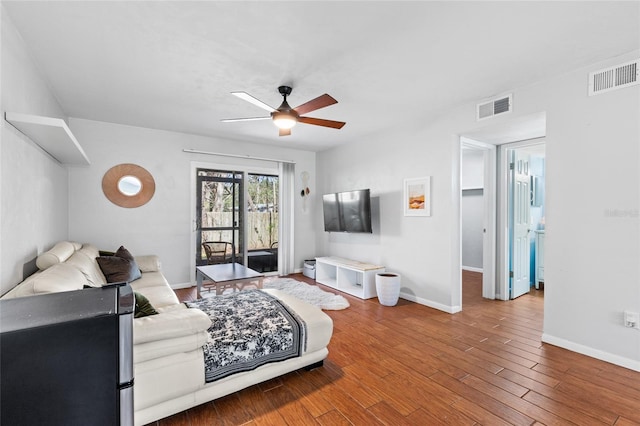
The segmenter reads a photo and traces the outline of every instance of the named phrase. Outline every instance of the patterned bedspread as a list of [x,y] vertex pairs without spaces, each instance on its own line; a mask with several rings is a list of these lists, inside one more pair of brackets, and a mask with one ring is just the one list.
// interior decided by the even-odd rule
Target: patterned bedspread
[[288,359],[300,356],[304,349],[306,334],[305,324],[297,315],[278,299],[264,292],[257,290],[248,290],[185,303],[189,307],[195,307],[205,312],[212,321],[212,326],[208,329],[211,338],[209,343],[204,346],[205,370],[205,379],[207,383],[223,378],[235,373],[252,370],[264,364]]

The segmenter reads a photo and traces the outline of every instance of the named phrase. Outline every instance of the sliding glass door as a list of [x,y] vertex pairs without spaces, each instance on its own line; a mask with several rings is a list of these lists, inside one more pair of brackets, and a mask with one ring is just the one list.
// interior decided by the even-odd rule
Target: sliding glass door
[[224,263],[239,263],[261,272],[278,272],[279,200],[280,185],[278,176],[274,174],[202,168],[197,168],[196,173],[196,265]]
[[239,263],[244,264],[244,172],[202,169],[197,169],[197,183],[196,226],[198,230],[196,234],[196,265],[219,263]]

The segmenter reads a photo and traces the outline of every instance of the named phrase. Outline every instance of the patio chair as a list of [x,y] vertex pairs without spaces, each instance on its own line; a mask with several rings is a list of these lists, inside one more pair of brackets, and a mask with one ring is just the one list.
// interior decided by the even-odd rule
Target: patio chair
[[233,243],[221,241],[217,241],[213,242],[203,242],[202,247],[204,248],[207,258],[207,264],[217,264],[230,263],[233,261],[235,249]]

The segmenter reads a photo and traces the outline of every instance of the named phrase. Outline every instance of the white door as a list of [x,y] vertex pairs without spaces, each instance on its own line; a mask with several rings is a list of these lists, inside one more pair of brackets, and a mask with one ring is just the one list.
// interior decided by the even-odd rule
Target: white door
[[511,250],[511,266],[510,270],[511,282],[511,299],[516,298],[530,291],[530,240],[529,236],[530,228],[530,181],[529,156],[522,154],[515,150],[513,160],[511,202],[512,207]]

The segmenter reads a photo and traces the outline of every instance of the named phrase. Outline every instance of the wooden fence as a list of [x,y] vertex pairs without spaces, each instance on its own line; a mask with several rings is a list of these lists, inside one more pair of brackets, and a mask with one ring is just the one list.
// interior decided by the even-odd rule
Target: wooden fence
[[[247,228],[247,241],[245,242],[248,250],[253,250],[270,248],[272,244],[278,241],[278,221],[279,217],[277,212],[247,212],[245,217]],[[233,217],[231,213],[207,212],[203,214],[203,220],[202,227],[231,227]],[[203,231],[203,241],[231,241],[231,231]]]

